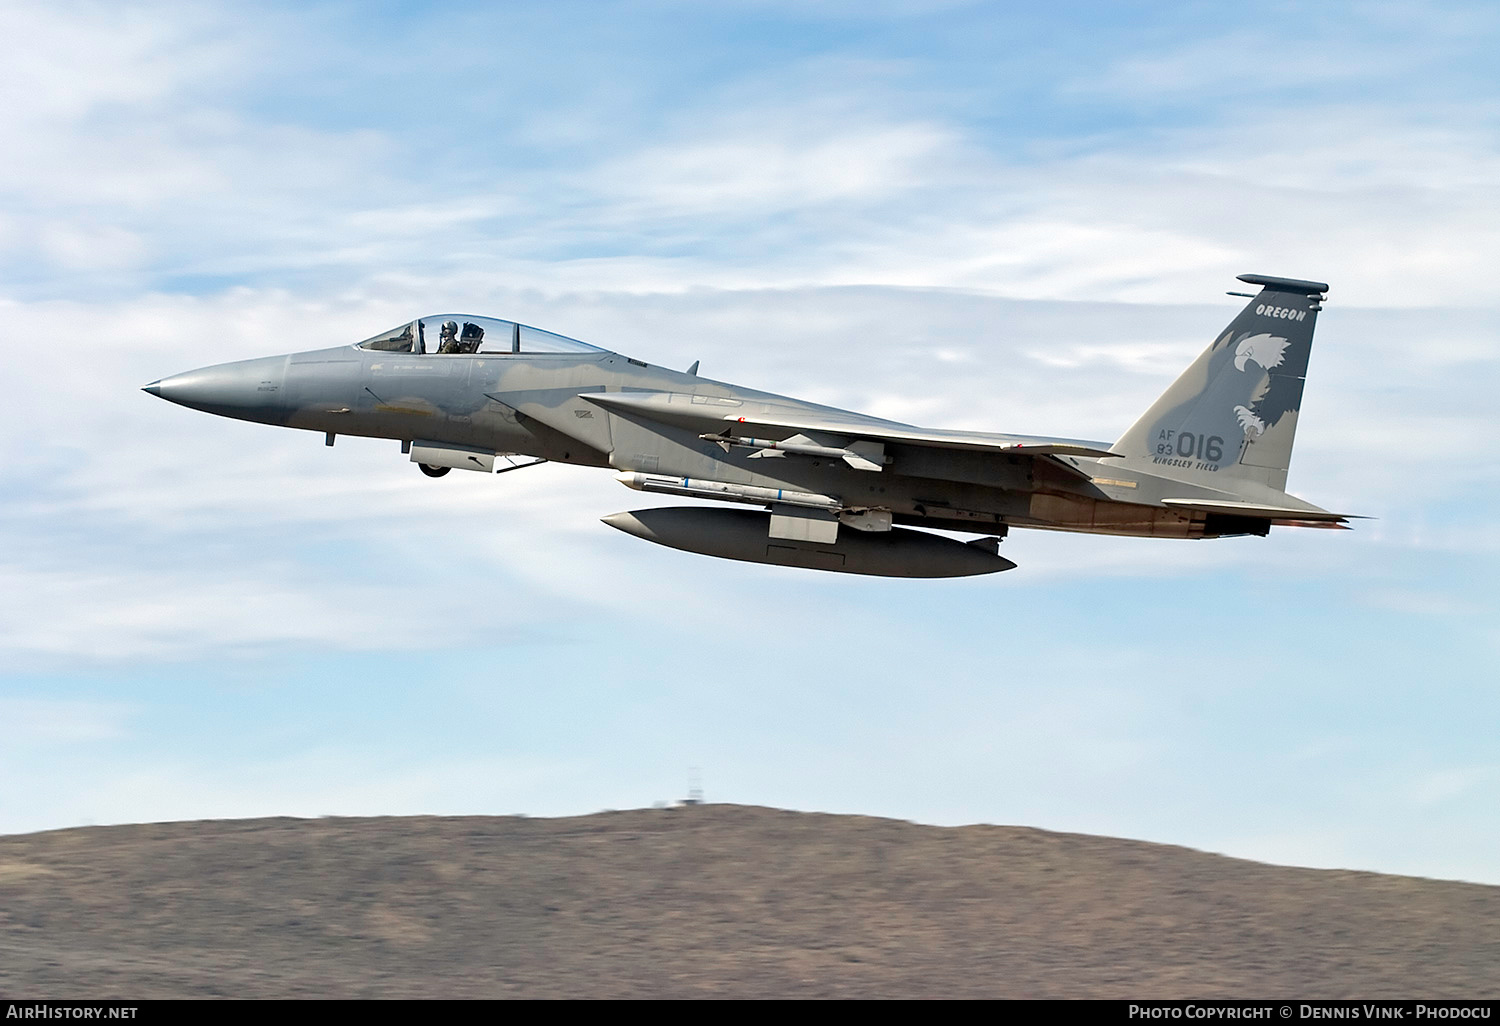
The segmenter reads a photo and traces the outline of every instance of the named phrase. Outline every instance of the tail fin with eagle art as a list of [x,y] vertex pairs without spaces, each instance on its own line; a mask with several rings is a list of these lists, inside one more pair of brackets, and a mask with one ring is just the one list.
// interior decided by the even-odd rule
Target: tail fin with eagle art
[[1316,318],[1328,286],[1324,283],[1243,273],[1238,280],[1263,287],[1222,333],[1110,449],[1119,455],[1149,459],[1167,476],[1203,481],[1212,478],[1220,488],[1233,488],[1232,479],[1252,481],[1284,492]]

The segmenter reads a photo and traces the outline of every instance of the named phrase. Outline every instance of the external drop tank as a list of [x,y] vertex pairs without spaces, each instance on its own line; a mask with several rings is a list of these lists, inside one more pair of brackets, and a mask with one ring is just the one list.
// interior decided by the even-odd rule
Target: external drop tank
[[878,532],[843,530],[834,542],[817,542],[769,537],[772,513],[702,507],[668,507],[617,513],[603,518],[603,522],[635,537],[685,551],[745,561],[876,576],[919,578],[939,578],[981,575],[1012,569],[1017,564],[997,554],[994,538],[967,543],[930,533],[899,528]]

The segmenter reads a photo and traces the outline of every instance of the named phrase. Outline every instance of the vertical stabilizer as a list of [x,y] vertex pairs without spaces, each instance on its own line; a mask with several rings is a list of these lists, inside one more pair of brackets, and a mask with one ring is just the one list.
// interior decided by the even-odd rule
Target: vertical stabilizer
[[1232,479],[1252,480],[1284,492],[1316,318],[1327,284],[1244,273],[1238,279],[1263,288],[1221,334],[1112,447],[1113,453],[1143,458],[1187,476],[1204,476],[1223,481],[1218,487],[1232,487]]

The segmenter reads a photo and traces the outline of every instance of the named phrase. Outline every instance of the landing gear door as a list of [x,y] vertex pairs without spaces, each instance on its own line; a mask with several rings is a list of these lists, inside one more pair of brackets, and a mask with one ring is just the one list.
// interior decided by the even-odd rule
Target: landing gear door
[[429,467],[471,470],[486,473],[493,473],[496,455],[493,450],[447,443],[417,440],[412,443],[410,449],[410,461]]

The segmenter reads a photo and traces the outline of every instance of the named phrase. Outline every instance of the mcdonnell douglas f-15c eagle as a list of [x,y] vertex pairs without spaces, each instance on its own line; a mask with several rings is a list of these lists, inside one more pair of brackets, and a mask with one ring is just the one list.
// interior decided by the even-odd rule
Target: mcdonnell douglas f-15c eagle
[[[880,576],[943,577],[992,573],[1016,566],[997,551],[1011,527],[1167,538],[1266,535],[1272,526],[1342,527],[1347,519],[1284,492],[1316,318],[1327,284],[1245,273],[1239,280],[1261,287],[1238,317],[1115,443],[919,428],[701,378],[696,367],[676,372],[515,322],[463,315],[424,317],[354,345],[218,365],[158,380],[144,390],[174,403],[227,417],[323,432],[330,446],[339,433],[395,439],[425,473],[436,478],[454,469],[501,472],[550,461],[615,469],[619,481],[636,490],[747,504],[764,510],[677,506],[612,514],[604,522],[634,536],[683,550],[739,560]],[[968,543],[896,524],[981,535]]]

